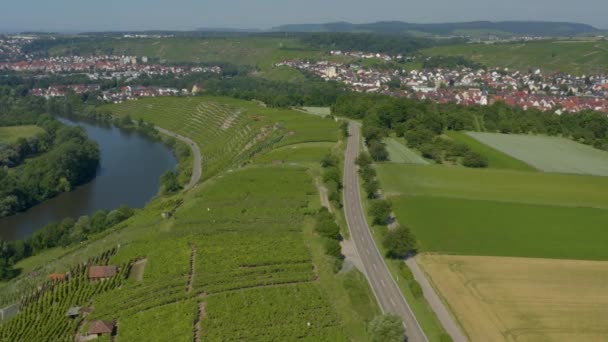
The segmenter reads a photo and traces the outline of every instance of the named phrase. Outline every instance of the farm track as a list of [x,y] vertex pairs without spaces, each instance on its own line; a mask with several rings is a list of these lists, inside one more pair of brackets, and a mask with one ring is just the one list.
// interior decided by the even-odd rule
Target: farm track
[[204,319],[206,312],[205,308],[206,304],[205,302],[202,302],[198,304],[197,317],[196,322],[194,326],[193,342],[198,342],[202,341],[201,335],[202,331],[202,320]]
[[190,268],[190,270],[188,278],[187,291],[189,294],[192,290],[195,273],[196,257],[197,251],[196,247],[193,243],[191,246]]
[[193,166],[192,175],[190,180],[188,184],[184,187],[184,191],[187,191],[191,189],[199,182],[202,175],[202,158],[200,150],[197,144],[191,139],[157,126],[154,127],[163,134],[168,135],[177,139],[183,142],[189,146],[192,152],[194,160],[193,161]]

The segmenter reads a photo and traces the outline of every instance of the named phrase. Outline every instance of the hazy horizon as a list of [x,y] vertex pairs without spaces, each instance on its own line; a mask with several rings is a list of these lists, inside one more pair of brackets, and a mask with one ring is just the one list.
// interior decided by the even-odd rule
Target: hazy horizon
[[189,31],[202,27],[211,28],[264,29],[287,24],[323,23],[345,21],[353,23],[366,23],[380,21],[402,21],[414,23],[434,23],[484,21],[535,21],[574,22],[592,25],[600,29],[608,28],[604,13],[608,13],[608,3],[595,0],[581,0],[575,3],[559,0],[512,0],[508,4],[498,0],[462,0],[455,6],[451,0],[428,0],[423,3],[408,4],[401,0],[379,0],[373,3],[362,0],[335,0],[329,3],[319,0],[311,0],[304,2],[269,0],[259,0],[255,2],[244,0],[213,0],[202,2],[191,0],[175,0],[169,3],[156,0],[108,0],[98,7],[82,6],[82,2],[74,0],[56,0],[52,2],[40,0],[33,0],[27,3],[17,2],[5,4],[0,16],[0,31],[7,32],[37,31],[58,32],[170,30]]

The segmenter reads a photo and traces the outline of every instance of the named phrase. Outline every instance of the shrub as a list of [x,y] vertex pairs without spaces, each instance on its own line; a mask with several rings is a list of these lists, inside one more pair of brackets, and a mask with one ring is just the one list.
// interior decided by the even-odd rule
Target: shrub
[[405,331],[403,323],[399,317],[394,315],[389,315],[387,314],[385,315],[376,316],[369,324],[369,331],[371,335],[373,342],[404,342]]
[[484,156],[478,153],[472,151],[468,151],[465,155],[462,162],[465,167],[476,168],[484,168],[488,166],[488,159]]
[[390,230],[384,237],[383,241],[383,245],[387,251],[387,257],[395,259],[400,259],[405,257],[409,254],[415,252],[417,244],[415,237],[411,231],[406,226],[401,226],[394,230]]
[[369,154],[365,152],[361,152],[357,158],[355,162],[359,167],[364,168],[370,166],[373,162],[373,161],[371,157]]
[[409,287],[411,291],[413,296],[418,299],[423,297],[423,293],[422,289],[420,285],[417,281],[413,280],[414,281],[409,282]]
[[376,200],[371,203],[369,210],[369,214],[373,217],[373,223],[382,225],[386,224],[392,210],[392,205],[389,201],[385,200]]
[[370,180],[370,181],[364,183],[364,189],[366,193],[368,198],[373,199],[376,195],[380,187],[379,184],[380,183],[376,180]]
[[387,150],[385,144],[382,143],[378,141],[372,141],[370,145],[369,146],[369,151],[370,155],[374,161],[386,161],[389,159],[389,155]]
[[326,208],[322,208],[317,215],[317,221],[315,225],[315,231],[320,235],[327,238],[334,239],[338,239],[340,234],[340,227],[336,224],[334,216]]

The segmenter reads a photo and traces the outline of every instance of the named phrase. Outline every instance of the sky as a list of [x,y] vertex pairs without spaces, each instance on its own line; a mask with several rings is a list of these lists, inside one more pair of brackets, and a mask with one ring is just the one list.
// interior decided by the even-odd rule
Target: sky
[[423,0],[218,0],[106,0],[102,1],[80,0],[38,0],[20,1],[0,0],[5,4],[0,5],[0,31],[96,31],[129,30],[191,30],[201,27],[222,27],[266,29],[283,24],[318,23],[341,21],[360,23],[388,20],[397,20],[418,23],[441,22],[457,22],[479,20],[527,20],[566,21],[590,24],[603,29],[608,29],[608,0]]

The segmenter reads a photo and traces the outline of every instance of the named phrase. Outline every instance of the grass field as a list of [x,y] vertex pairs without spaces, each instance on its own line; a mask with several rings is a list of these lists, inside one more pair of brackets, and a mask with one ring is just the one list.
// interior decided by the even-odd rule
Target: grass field
[[430,276],[435,286],[439,290],[471,341],[604,341],[608,333],[608,327],[605,323],[608,319],[608,295],[605,289],[608,282],[608,263],[604,262],[513,258],[426,255],[422,255],[419,260],[423,268]]
[[575,259],[587,259],[608,260],[608,253],[604,247],[608,241],[608,231],[605,224],[608,220],[608,194],[601,189],[608,189],[608,178],[600,177],[494,170],[476,170],[438,166],[383,164],[377,168],[385,194],[392,200],[397,218],[401,223],[410,226],[418,238],[421,251],[471,255],[516,256]]
[[475,132],[466,133],[482,143],[522,161],[542,171],[549,172],[584,174],[603,176],[608,176],[608,152],[604,151],[563,138],[557,137],[529,135],[517,135]]
[[329,119],[325,120],[296,111],[265,108],[253,102],[215,97],[192,97],[188,98],[151,98],[104,107],[116,115],[129,115],[134,118],[139,118],[175,132],[192,138],[199,146],[203,155],[203,178],[209,178],[227,167],[237,166],[247,162],[255,154],[262,151],[268,151],[275,147],[308,142],[337,142],[339,138],[336,123]]
[[425,165],[430,163],[420,155],[406,146],[396,138],[386,138],[383,142],[385,143],[387,151],[389,152],[389,158],[391,162],[396,163],[421,164]]
[[0,143],[12,143],[16,141],[20,138],[27,138],[43,132],[43,129],[37,126],[33,125],[27,125],[21,126],[0,127]]
[[453,140],[457,142],[466,144],[471,150],[480,154],[486,157],[490,168],[507,169],[525,171],[534,171],[535,169],[529,165],[523,162],[482,143],[468,135],[462,132],[450,131],[445,134]]
[[426,55],[463,56],[490,67],[504,67],[527,72],[530,68],[539,68],[546,74],[562,72],[580,75],[585,74],[599,74],[608,71],[608,42],[603,41],[573,40],[548,41],[525,43],[493,44],[465,44],[430,48],[421,52]]

